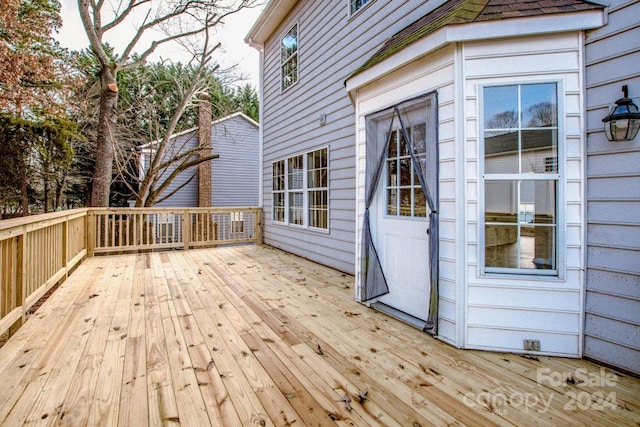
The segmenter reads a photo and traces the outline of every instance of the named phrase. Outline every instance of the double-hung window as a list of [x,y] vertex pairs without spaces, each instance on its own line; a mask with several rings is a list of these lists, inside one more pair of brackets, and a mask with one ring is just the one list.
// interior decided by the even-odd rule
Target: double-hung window
[[281,40],[281,90],[284,91],[292,85],[297,82],[298,78],[298,26],[296,23]]
[[484,87],[482,93],[482,134],[484,151],[482,164],[483,208],[484,271],[490,273],[511,273],[558,275],[558,196],[560,183],[558,149],[558,89],[556,83],[541,83]]
[[328,229],[328,168],[327,149],[321,149],[307,154],[307,166],[308,214],[308,226],[313,228]]
[[286,187],[285,182],[285,160],[281,160],[273,163],[273,175],[272,179],[273,185],[272,189],[273,193],[273,220],[277,222],[285,222],[285,198],[286,194],[285,191]]
[[289,213],[288,218],[290,224],[299,225],[304,225],[304,156],[301,155],[292,157],[287,160],[287,166],[288,184],[287,188],[288,192],[288,211]]
[[273,199],[272,213],[274,222],[315,229],[328,229],[328,152],[327,148],[317,150],[274,162],[272,179]]

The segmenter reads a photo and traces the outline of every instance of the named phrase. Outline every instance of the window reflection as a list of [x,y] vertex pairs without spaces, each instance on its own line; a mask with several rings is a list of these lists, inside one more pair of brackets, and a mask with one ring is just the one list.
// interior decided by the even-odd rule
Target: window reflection
[[421,169],[426,171],[426,128],[424,124],[418,124],[411,127],[406,128],[406,133],[410,138],[418,166],[413,164],[404,132],[400,129],[394,130],[390,138],[390,143],[387,153],[386,168],[387,206],[386,215],[412,217],[425,217],[427,209],[426,199],[418,177]]
[[485,266],[490,267],[516,268],[531,269],[556,269],[555,240],[557,219],[556,192],[557,180],[497,180],[485,182],[485,216]]

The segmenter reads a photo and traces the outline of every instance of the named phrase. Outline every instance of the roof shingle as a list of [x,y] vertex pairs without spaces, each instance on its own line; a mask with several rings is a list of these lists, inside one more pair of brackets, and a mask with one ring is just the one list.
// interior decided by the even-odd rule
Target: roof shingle
[[415,42],[446,26],[506,19],[547,15],[592,10],[603,9],[604,6],[584,0],[454,0],[447,2],[408,26],[388,39],[382,47],[351,75],[352,77],[373,66]]

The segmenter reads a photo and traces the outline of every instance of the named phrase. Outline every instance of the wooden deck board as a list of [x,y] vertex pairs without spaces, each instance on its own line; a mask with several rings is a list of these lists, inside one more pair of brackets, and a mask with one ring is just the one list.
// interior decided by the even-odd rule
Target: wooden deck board
[[[87,259],[30,319],[0,350],[0,425],[176,425],[189,426],[292,425],[390,425],[640,425],[640,379],[586,361],[546,357],[525,358],[518,355],[459,350],[353,300],[353,277],[271,248],[250,246],[137,254]],[[613,384],[573,381],[582,373],[597,379],[606,374]],[[548,375],[566,375],[572,378],[558,385]],[[366,399],[359,401],[356,395],[366,390]],[[351,410],[341,399],[349,395]]]

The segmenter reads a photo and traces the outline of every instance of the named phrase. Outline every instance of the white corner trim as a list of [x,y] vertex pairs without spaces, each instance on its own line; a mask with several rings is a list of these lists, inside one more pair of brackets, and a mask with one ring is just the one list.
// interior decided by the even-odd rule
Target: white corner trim
[[520,37],[544,34],[586,30],[602,27],[605,23],[605,15],[603,11],[597,10],[535,17],[517,18],[458,25],[445,26],[432,34],[412,44],[379,63],[346,81],[346,89],[349,93],[362,87],[428,54],[449,43],[484,40],[511,37]]

